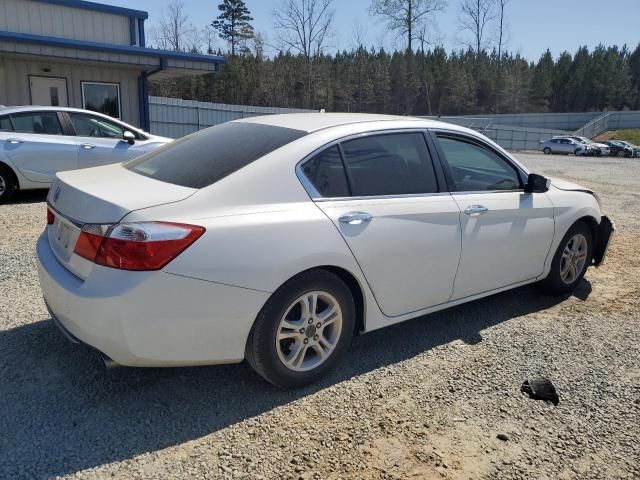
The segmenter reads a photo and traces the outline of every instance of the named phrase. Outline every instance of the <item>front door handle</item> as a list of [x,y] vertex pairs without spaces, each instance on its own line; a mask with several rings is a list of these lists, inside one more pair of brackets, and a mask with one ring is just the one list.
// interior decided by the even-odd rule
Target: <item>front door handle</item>
[[478,216],[487,212],[488,208],[482,205],[471,205],[464,210],[464,213],[470,216]]
[[81,147],[88,150],[95,148],[95,145],[87,143],[83,143],[82,145],[81,143]]
[[17,138],[9,138],[11,139],[7,139],[6,142],[12,144],[20,144],[24,143],[24,140]]
[[359,225],[364,223],[369,222],[373,219],[372,215],[365,212],[350,212],[338,218],[340,222],[352,225]]

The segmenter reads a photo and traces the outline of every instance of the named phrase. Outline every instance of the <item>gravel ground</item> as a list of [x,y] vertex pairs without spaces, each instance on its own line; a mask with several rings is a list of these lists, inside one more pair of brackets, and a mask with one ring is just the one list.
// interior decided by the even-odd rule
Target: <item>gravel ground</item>
[[[525,287],[359,337],[342,367],[318,385],[294,392],[280,392],[260,380],[245,364],[182,369],[124,369],[106,372],[90,348],[69,344],[51,322],[40,296],[33,247],[45,221],[44,194],[21,194],[14,204],[0,206],[0,478],[226,478],[506,478],[640,478],[640,353],[639,312],[640,274],[639,239],[640,161],[629,159],[600,159],[519,154],[522,161],[535,171],[574,180],[597,190],[619,228],[604,268],[590,270],[574,296],[558,299],[543,295],[535,286]],[[562,397],[558,407],[526,398],[518,390],[525,377],[550,376]]]

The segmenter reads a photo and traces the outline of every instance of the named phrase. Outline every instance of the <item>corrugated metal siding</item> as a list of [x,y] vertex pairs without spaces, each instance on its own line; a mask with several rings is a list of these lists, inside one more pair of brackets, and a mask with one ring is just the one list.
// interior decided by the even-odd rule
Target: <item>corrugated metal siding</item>
[[[87,81],[120,83],[122,120],[135,126],[140,125],[138,101],[138,71],[119,68],[113,68],[90,65],[62,63],[51,61],[33,61],[15,58],[1,57],[0,62],[0,104],[9,105],[30,105],[30,98],[29,75],[57,77],[66,78],[69,102],[71,107],[82,108],[82,102],[81,81]],[[45,73],[43,69],[51,70]]]
[[131,44],[129,17],[102,12],[38,2],[30,0],[0,0],[0,30],[49,36],[121,45],[127,45]]
[[158,97],[150,97],[150,107],[151,133],[174,138],[178,138],[201,129],[236,119],[271,114],[308,112],[313,110],[279,108],[221,104],[215,103],[190,101],[172,98]]

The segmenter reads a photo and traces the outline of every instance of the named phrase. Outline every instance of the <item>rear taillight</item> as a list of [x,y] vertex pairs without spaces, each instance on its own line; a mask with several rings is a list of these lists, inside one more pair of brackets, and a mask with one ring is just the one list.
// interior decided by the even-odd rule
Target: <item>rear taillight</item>
[[47,209],[47,225],[51,225],[53,224],[55,220],[55,216],[53,212],[48,208]]
[[138,271],[147,270],[159,270],[168,264],[193,243],[205,232],[205,228],[198,226],[165,222],[142,222],[140,223],[127,223],[112,225],[102,225],[90,224],[84,226],[75,246],[75,253],[97,264],[113,268]]

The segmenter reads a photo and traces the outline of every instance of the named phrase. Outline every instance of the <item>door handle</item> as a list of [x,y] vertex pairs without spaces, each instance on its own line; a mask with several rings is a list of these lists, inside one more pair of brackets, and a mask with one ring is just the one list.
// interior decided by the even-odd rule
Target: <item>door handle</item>
[[488,208],[482,205],[471,205],[464,210],[464,213],[470,216],[478,216],[487,212]]
[[11,139],[7,139],[6,142],[12,144],[20,144],[24,143],[24,140],[17,138],[9,138]]
[[365,212],[351,212],[339,217],[340,222],[352,225],[359,225],[364,223],[369,222],[373,219],[372,215]]
[[81,143],[81,147],[88,150],[95,148],[95,145],[87,143],[83,143],[82,145]]

